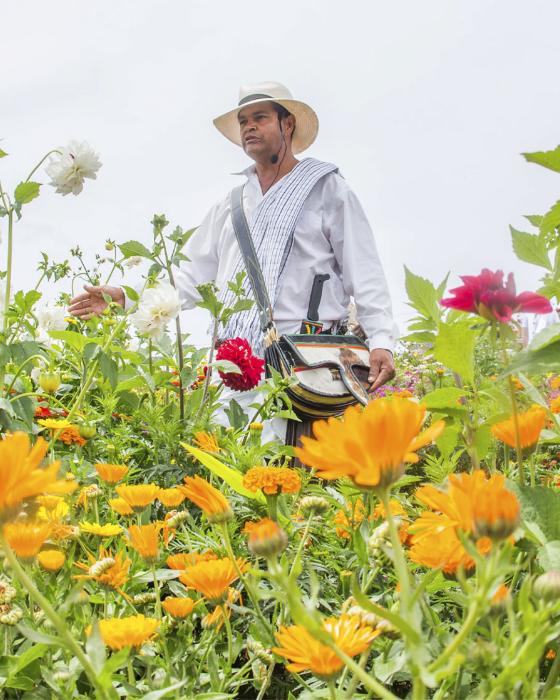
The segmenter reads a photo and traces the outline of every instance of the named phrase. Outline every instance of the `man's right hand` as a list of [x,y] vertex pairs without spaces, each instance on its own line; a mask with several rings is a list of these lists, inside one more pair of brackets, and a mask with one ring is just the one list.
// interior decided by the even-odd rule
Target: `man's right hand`
[[69,312],[73,315],[83,320],[87,320],[93,317],[101,314],[108,305],[102,295],[110,296],[112,300],[123,307],[125,304],[125,296],[122,288],[105,285],[101,286],[96,286],[84,285],[85,293],[76,296],[70,301]]

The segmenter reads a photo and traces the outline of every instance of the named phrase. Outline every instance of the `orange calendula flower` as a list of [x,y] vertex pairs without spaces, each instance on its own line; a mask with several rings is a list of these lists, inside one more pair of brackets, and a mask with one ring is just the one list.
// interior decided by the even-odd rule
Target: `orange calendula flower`
[[136,615],[134,616],[119,618],[110,618],[99,621],[99,630],[104,643],[113,650],[119,650],[125,647],[131,647],[138,648],[156,635],[159,624],[158,620],[152,618],[148,618],[143,615]]
[[196,445],[201,449],[208,452],[213,453],[218,453],[221,451],[216,438],[215,435],[204,431],[201,431],[194,433],[193,440]]
[[121,464],[97,463],[94,466],[100,478],[105,482],[111,484],[117,483],[128,473],[129,469],[126,465]]
[[123,555],[119,553],[113,556],[109,551],[104,548],[100,548],[98,558],[88,553],[89,564],[77,562],[75,565],[79,568],[87,572],[86,574],[76,575],[72,578],[79,580],[93,580],[104,586],[118,591],[122,595],[126,597],[121,587],[127,582],[129,570],[132,562],[129,558],[123,560]]
[[177,506],[181,504],[184,500],[186,496],[179,486],[174,488],[160,489],[158,496],[158,500],[167,508],[172,508]]
[[108,503],[112,510],[123,516],[133,515],[134,511],[130,505],[122,498],[115,498],[113,499],[109,499]]
[[169,568],[177,570],[182,570],[195,565],[202,561],[209,561],[218,559],[216,554],[208,550],[208,551],[201,553],[197,552],[181,553],[168,556],[166,563]]
[[76,487],[76,483],[57,479],[59,468],[59,462],[54,462],[44,469],[39,467],[48,449],[48,444],[42,438],[38,438],[34,446],[30,445],[29,437],[24,432],[16,432],[0,440],[0,521],[5,521],[16,515],[23,502],[44,494],[64,494],[72,492]]
[[560,413],[560,396],[556,396],[558,397],[553,398],[550,403],[550,410],[553,414],[557,414]]
[[285,531],[279,526],[277,522],[269,518],[264,518],[256,522],[250,522],[246,523],[243,530],[248,536],[248,546],[250,551],[257,556],[268,557],[279,554],[286,548],[288,541]]
[[217,605],[212,612],[207,614],[202,618],[201,622],[203,629],[215,628],[218,631],[222,626],[226,617],[229,619],[231,616],[231,606],[237,603],[242,603],[241,593],[234,588],[230,587],[225,602],[220,605]]
[[346,510],[341,509],[336,512],[333,519],[336,527],[336,532],[337,536],[346,539],[350,539],[351,535],[351,531],[357,529],[363,521],[365,517],[365,507],[361,498],[360,496],[354,502],[346,501]]
[[[390,499],[389,505],[390,507],[390,511],[393,516],[406,516],[406,512],[399,501],[395,499]],[[385,519],[386,515],[384,504],[381,501],[375,508],[373,512],[374,519]]]
[[87,440],[81,435],[78,427],[74,425],[70,425],[62,430],[58,435],[58,439],[67,445],[78,444],[76,445],[82,446],[86,444]]
[[193,611],[198,601],[194,601],[193,599],[185,597],[181,598],[175,597],[167,597],[162,603],[163,608],[172,616],[178,618],[184,618],[190,615]]
[[[546,419],[546,411],[541,407],[535,406],[517,416],[517,422],[519,430],[519,439],[521,448],[529,448],[534,446],[538,441]],[[513,416],[506,420],[495,424],[491,428],[492,434],[498,439],[511,447],[516,448],[516,430],[514,417]]]
[[110,537],[122,534],[123,531],[121,526],[112,524],[108,524],[102,525],[98,523],[84,521],[79,524],[81,531],[86,533],[104,537]]
[[222,493],[215,488],[208,482],[200,477],[184,477],[185,486],[181,487],[186,497],[191,501],[201,508],[203,512],[211,522],[219,523],[231,519],[233,514],[229,503]]
[[[230,586],[238,577],[238,572],[232,560],[228,558],[200,562],[195,565],[184,570],[180,575],[180,580],[184,585],[201,593],[207,600],[217,603],[221,603]],[[246,568],[246,561],[237,559],[238,568],[242,571]]]
[[121,485],[115,488],[119,497],[123,499],[136,513],[140,513],[157,498],[160,490],[156,484],[150,483],[151,484],[129,485]]
[[245,475],[243,479],[243,485],[250,491],[255,492],[260,489],[267,495],[276,495],[280,493],[292,494],[298,492],[301,487],[301,478],[296,470],[285,467],[278,467],[258,466],[250,469]]
[[[327,646],[317,640],[301,625],[293,625],[289,627],[281,627],[275,636],[279,646],[271,648],[273,652],[289,660],[288,670],[297,673],[310,670],[316,677],[327,681],[337,675],[344,666],[344,662]],[[365,651],[380,632],[361,622],[359,616],[342,615],[338,618],[332,617],[324,620],[323,627],[340,649],[351,657],[355,656]]]
[[363,488],[385,488],[399,479],[404,472],[405,462],[419,462],[417,450],[430,443],[440,435],[445,426],[444,421],[437,421],[432,426],[420,433],[427,409],[403,397],[372,401],[364,408],[355,405],[347,409],[341,419],[331,417],[326,421],[316,421],[313,425],[314,438],[302,436],[302,447],[295,449],[297,457],[305,464],[317,470],[317,475],[325,479],[350,478],[356,486]]
[[159,535],[161,528],[161,523],[152,523],[140,526],[136,525],[129,527],[128,532],[130,544],[149,564],[153,563],[159,557]]
[[32,561],[35,557],[50,534],[50,526],[48,523],[26,522],[13,522],[5,525],[3,529],[3,534],[5,539],[16,555],[25,561]]
[[41,551],[37,554],[37,561],[42,568],[48,571],[57,571],[61,569],[65,562],[66,558],[64,553],[58,550],[52,549]]

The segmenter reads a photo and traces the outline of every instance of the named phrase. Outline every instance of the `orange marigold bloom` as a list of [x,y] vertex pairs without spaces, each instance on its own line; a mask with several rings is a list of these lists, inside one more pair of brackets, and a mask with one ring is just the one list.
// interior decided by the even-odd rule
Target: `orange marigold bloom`
[[208,452],[213,453],[218,453],[221,451],[216,438],[214,434],[203,431],[198,432],[194,433],[193,440],[196,445],[201,449]]
[[[533,406],[528,411],[518,414],[517,419],[519,430],[519,438],[521,448],[528,448],[534,446],[538,441],[546,419],[546,412],[541,406]],[[514,417],[513,416],[506,420],[495,424],[491,428],[492,434],[498,439],[511,447],[516,448],[516,433]]]
[[146,525],[134,525],[129,527],[128,533],[131,546],[150,564],[154,562],[159,557],[159,533],[162,527],[160,523],[151,523]]
[[172,487],[174,488],[160,489],[158,496],[158,500],[167,508],[172,508],[177,506],[181,504],[184,500],[186,496],[182,490],[178,487]]
[[76,445],[82,446],[86,444],[87,440],[82,437],[78,427],[74,425],[69,426],[64,428],[58,435],[58,439],[67,445],[78,444]]
[[3,529],[3,534],[5,539],[13,551],[22,559],[28,561],[32,561],[35,557],[50,534],[50,526],[48,523],[26,522],[13,522],[5,525]]
[[553,398],[550,403],[550,409],[553,414],[557,414],[560,413],[560,396],[556,396],[558,397]]
[[[197,591],[210,601],[217,603],[222,602],[224,596],[227,592],[229,587],[238,577],[238,572],[232,560],[228,558],[216,559],[218,560],[204,561],[200,562],[195,565],[184,570],[180,575],[180,581],[186,586]],[[245,560],[237,559],[238,568],[242,571],[246,568],[246,564]]]
[[185,496],[199,507],[211,522],[224,522],[230,519],[233,514],[229,503],[222,493],[205,480],[198,476],[192,477],[184,477],[185,486],[181,487]]
[[301,478],[296,470],[285,467],[256,466],[250,469],[245,475],[243,479],[243,485],[250,491],[255,492],[260,489],[267,495],[276,495],[280,493],[292,494],[298,492],[301,487]]
[[64,553],[58,550],[52,549],[48,550],[40,551],[37,556],[37,560],[42,568],[48,571],[57,571],[61,569],[65,562],[66,558]]
[[[302,625],[293,625],[289,627],[282,626],[275,636],[279,646],[271,648],[273,652],[291,661],[287,666],[288,670],[297,673],[310,670],[316,677],[326,680],[333,678],[344,667],[344,663],[329,647],[315,639]],[[359,616],[342,615],[338,618],[333,617],[323,620],[323,627],[339,648],[351,657],[355,656],[365,651],[373,640],[380,634],[380,630],[375,630],[361,622]]]
[[105,644],[113,650],[119,650],[125,647],[132,647],[139,648],[147,641],[154,637],[156,634],[159,623],[156,619],[148,618],[143,615],[136,615],[134,616],[119,618],[110,618],[99,621],[99,628],[101,636]]
[[[396,499],[390,499],[389,505],[390,507],[390,511],[393,516],[406,516],[406,512],[400,502]],[[384,504],[381,501],[375,508],[373,512],[374,519],[385,519],[386,515]]]
[[365,507],[362,498],[358,497],[354,502],[346,501],[346,510],[341,509],[336,512],[333,519],[336,527],[336,532],[337,536],[346,539],[350,539],[351,535],[351,530],[356,530],[363,521],[365,517]]
[[43,494],[64,494],[72,492],[76,487],[75,483],[57,479],[59,468],[59,461],[54,462],[44,469],[39,468],[48,448],[48,443],[39,437],[34,446],[30,445],[29,437],[24,432],[16,432],[0,440],[0,521],[4,521],[15,515],[23,502]]
[[128,503],[122,498],[116,498],[112,499],[109,499],[108,503],[112,510],[123,516],[132,515],[134,514],[134,511]]
[[248,546],[251,552],[257,556],[267,557],[278,554],[286,548],[288,541],[285,531],[279,526],[277,522],[269,518],[264,518],[256,522],[247,522],[243,530],[248,536]]
[[166,563],[169,568],[177,570],[182,570],[195,565],[202,561],[208,561],[215,560],[218,558],[216,554],[208,550],[208,551],[201,553],[197,552],[181,553],[168,556]]
[[184,618],[191,614],[198,601],[194,601],[193,599],[185,597],[181,598],[175,597],[167,597],[162,603],[163,608],[172,616],[178,618]]
[[123,560],[123,555],[120,553],[113,556],[109,551],[104,548],[100,548],[98,558],[88,553],[89,564],[75,562],[77,567],[87,572],[86,574],[76,575],[72,578],[79,580],[93,580],[106,587],[116,590],[126,597],[122,590],[122,586],[127,582],[129,570],[132,562],[129,558]]
[[430,443],[441,434],[445,426],[444,421],[437,421],[432,426],[420,433],[427,409],[403,397],[372,401],[364,408],[355,405],[347,409],[341,419],[332,417],[325,421],[316,421],[313,425],[313,438],[302,436],[302,447],[295,449],[296,455],[304,464],[317,469],[317,475],[325,479],[350,478],[356,486],[363,488],[384,488],[398,480],[404,472],[404,462],[419,462],[417,450]]
[[157,498],[160,490],[156,484],[150,483],[151,484],[129,485],[121,485],[115,488],[119,497],[123,499],[136,513],[140,513]]
[[129,469],[125,464],[96,463],[94,466],[100,478],[107,483],[114,484],[118,482],[128,473]]

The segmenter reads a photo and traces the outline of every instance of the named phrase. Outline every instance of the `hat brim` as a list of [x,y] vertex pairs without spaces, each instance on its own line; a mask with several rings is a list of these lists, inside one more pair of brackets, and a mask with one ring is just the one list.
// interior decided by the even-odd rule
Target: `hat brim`
[[248,102],[220,116],[213,120],[214,125],[225,137],[238,146],[242,146],[238,116],[240,111],[250,105],[262,102],[274,102],[282,105],[295,117],[296,125],[292,140],[292,150],[295,155],[305,150],[315,141],[318,132],[319,124],[317,115],[309,105],[300,101],[289,99],[267,97]]

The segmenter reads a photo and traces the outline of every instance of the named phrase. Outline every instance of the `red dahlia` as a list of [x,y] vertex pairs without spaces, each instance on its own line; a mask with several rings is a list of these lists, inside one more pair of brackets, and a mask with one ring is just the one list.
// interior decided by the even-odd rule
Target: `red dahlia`
[[449,290],[454,297],[440,300],[441,306],[476,313],[488,320],[509,323],[514,313],[521,312],[542,314],[552,312],[552,307],[549,300],[544,296],[531,292],[523,292],[517,295],[513,274],[509,273],[505,285],[503,280],[504,274],[502,270],[494,272],[484,268],[479,276],[462,276],[463,286]]
[[251,346],[247,340],[239,337],[223,341],[218,350],[216,356],[216,360],[227,360],[232,362],[239,367],[241,374],[219,371],[219,375],[226,386],[239,391],[246,391],[254,388],[259,382],[264,369],[264,360],[254,355]]

